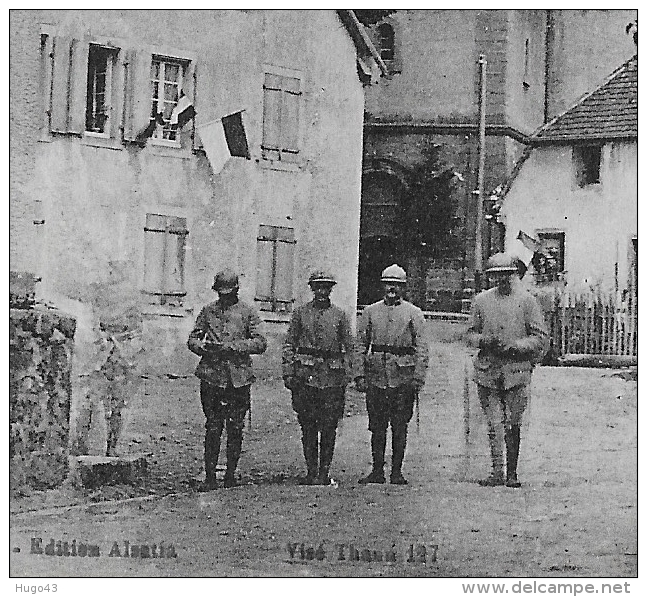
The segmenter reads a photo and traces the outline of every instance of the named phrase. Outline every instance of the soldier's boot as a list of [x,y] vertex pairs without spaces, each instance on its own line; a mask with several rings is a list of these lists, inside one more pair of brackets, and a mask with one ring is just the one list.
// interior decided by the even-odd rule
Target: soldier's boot
[[237,484],[235,477],[235,473],[242,449],[243,433],[243,428],[228,423],[227,430],[227,461],[225,475],[223,481],[223,487],[228,488],[235,487]]
[[223,431],[223,422],[219,421],[214,428],[207,429],[205,434],[204,449],[205,481],[197,488],[201,491],[210,491],[216,488],[216,469],[219,457],[222,429]]
[[488,478],[477,481],[481,485],[487,487],[501,486],[505,484],[503,469],[503,452],[502,447],[503,439],[499,430],[493,425],[488,424],[488,435],[490,447],[492,463],[492,473]]
[[336,427],[332,427],[324,427],[321,431],[319,462],[319,468],[317,482],[320,485],[330,485],[331,483],[329,472],[333,457],[336,438]]
[[384,459],[386,444],[386,429],[382,430],[372,432],[371,441],[372,456],[373,462],[372,470],[369,475],[359,480],[359,484],[368,484],[372,483],[381,484],[385,483],[384,468]]
[[511,425],[510,429],[506,429],[505,437],[506,449],[506,463],[507,467],[506,484],[507,487],[516,488],[522,487],[517,477],[517,470],[520,442],[520,425]]
[[307,475],[301,484],[312,485],[317,483],[319,459],[318,432],[315,426],[311,425],[304,425],[302,428],[302,443],[304,456],[307,468]]
[[407,429],[406,425],[403,426],[397,425],[394,428],[392,425],[392,466],[390,478],[391,484],[405,485],[408,483],[401,470],[406,447],[407,433]]

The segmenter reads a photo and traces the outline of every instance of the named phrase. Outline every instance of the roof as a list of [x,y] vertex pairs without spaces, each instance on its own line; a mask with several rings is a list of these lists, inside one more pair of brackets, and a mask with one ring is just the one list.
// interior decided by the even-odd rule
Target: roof
[[379,53],[371,41],[363,26],[357,18],[353,10],[340,10],[336,11],[357,49],[357,58],[358,74],[364,84],[370,84],[374,82],[374,78],[370,62],[374,62],[383,77],[389,77],[389,73],[388,68],[381,58]]
[[603,140],[622,138],[638,138],[638,60],[636,54],[610,75],[604,84],[581,98],[573,107],[544,125],[530,137],[530,144],[561,143],[574,141]]

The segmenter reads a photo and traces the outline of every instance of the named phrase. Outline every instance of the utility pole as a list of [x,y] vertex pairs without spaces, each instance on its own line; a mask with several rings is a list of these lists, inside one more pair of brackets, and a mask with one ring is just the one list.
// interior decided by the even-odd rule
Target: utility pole
[[478,63],[480,70],[479,116],[479,156],[477,180],[477,189],[475,193],[477,197],[476,229],[475,234],[475,292],[480,292],[482,288],[483,266],[483,221],[484,187],[485,151],[486,129],[486,80],[487,62],[484,55],[480,54]]

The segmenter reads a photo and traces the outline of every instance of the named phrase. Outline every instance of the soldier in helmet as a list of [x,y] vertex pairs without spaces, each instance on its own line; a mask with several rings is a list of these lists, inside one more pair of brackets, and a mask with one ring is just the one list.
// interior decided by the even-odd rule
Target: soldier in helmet
[[406,272],[397,265],[391,265],[382,272],[384,299],[365,308],[358,326],[358,346],[363,367],[356,379],[356,386],[359,391],[365,391],[371,441],[373,465],[372,472],[359,483],[385,483],[384,465],[387,429],[390,422],[392,434],[392,465],[390,479],[391,484],[408,484],[401,471],[405,452],[408,424],[412,417],[415,398],[424,385],[428,358],[428,345],[424,329],[424,318],[422,310],[402,298],[406,284]]
[[206,431],[204,445],[205,481],[201,489],[210,490],[216,488],[216,468],[218,461],[222,430],[226,424],[227,440],[226,454],[227,458],[224,487],[236,486],[235,473],[242,446],[244,418],[250,406],[250,388],[254,378],[250,354],[262,354],[267,348],[266,340],[260,333],[261,322],[257,313],[249,306],[238,299],[238,276],[230,270],[226,269],[216,274],[212,289],[218,293],[218,299],[204,307],[199,314],[188,341],[188,349],[202,357],[195,373],[200,380],[200,396],[206,420]]
[[[497,486],[520,487],[517,472],[522,416],[529,398],[529,385],[534,364],[540,360],[546,346],[547,333],[539,305],[536,299],[519,285],[517,264],[514,256],[506,253],[497,253],[488,260],[486,272],[495,286],[479,294],[473,299],[471,319],[467,339],[469,345],[479,349],[475,362],[475,377],[479,399],[487,420],[492,463],[492,474],[486,479],[478,482],[485,486]],[[503,446],[505,442],[506,452],[506,477],[503,468]]]
[[353,343],[349,320],[345,312],[330,302],[330,295],[336,280],[329,272],[315,270],[309,278],[309,284],[314,296],[313,300],[295,309],[283,347],[283,378],[285,385],[292,393],[292,403],[302,430],[302,445],[307,468],[306,484],[330,485],[331,481],[329,474],[334,451],[337,425],[344,412],[345,387],[352,378]]

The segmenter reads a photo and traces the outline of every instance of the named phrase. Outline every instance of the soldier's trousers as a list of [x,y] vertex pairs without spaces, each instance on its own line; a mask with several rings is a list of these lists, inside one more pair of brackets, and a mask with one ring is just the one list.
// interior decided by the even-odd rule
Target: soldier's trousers
[[505,390],[477,385],[479,401],[486,417],[493,470],[496,475],[502,474],[503,468],[503,450],[505,444],[507,455],[508,475],[516,474],[520,437],[520,428],[529,397],[529,385],[522,385]]
[[302,445],[308,471],[308,476],[313,477],[318,475],[327,476],[332,462],[336,438],[336,431],[339,421],[343,415],[345,398],[344,387],[317,388],[306,386],[301,386],[292,390],[292,403],[302,430]]
[[409,386],[403,386],[385,389],[369,386],[366,393],[366,403],[369,421],[368,427],[372,434],[371,443],[374,470],[379,471],[383,470],[388,425],[391,424],[392,438],[392,472],[400,472],[405,454],[408,424],[412,417],[415,398],[415,390]]
[[244,420],[246,414],[250,406],[250,386],[248,385],[236,388],[230,385],[226,388],[222,388],[201,380],[200,385],[200,395],[203,409],[206,419],[205,428],[204,455],[206,480],[214,480],[219,456],[222,431],[226,425],[227,441],[226,453],[227,459],[227,473],[233,475],[238,463],[242,447]]
[[81,376],[75,382],[75,391],[81,396],[78,416],[76,422],[76,440],[74,449],[76,454],[89,454],[89,435],[95,418],[100,411],[100,402],[105,418],[107,437],[107,444],[106,455],[114,456],[123,425],[122,412],[127,403],[127,398],[136,391],[136,384],[131,375],[123,375],[110,380],[100,371],[95,371],[90,374]]

